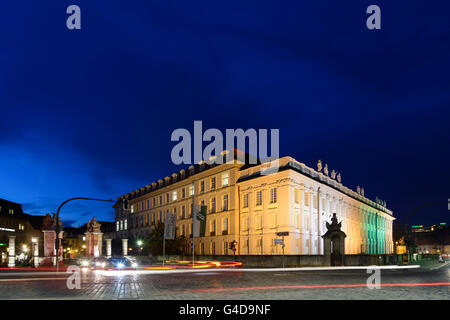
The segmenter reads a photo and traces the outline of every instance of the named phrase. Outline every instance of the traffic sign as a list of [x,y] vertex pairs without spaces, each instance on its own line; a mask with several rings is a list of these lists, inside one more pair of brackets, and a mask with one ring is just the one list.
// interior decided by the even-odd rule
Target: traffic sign
[[282,239],[274,239],[275,244],[278,244],[283,245],[284,244],[284,240]]

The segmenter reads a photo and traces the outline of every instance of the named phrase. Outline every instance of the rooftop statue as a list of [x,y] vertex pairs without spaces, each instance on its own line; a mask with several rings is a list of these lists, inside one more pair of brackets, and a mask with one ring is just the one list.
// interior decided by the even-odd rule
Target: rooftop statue
[[326,163],[324,169],[324,173],[327,177],[329,175],[328,166]]
[[339,172],[337,175],[337,180],[340,184],[341,182],[341,175]]
[[364,196],[364,189],[362,186],[361,191],[361,195]]
[[331,174],[331,178],[334,179],[336,178],[336,171],[334,170],[332,170]]
[[360,186],[357,186],[357,193],[360,194],[361,194],[361,191]]
[[92,220],[93,221],[89,220],[87,226],[87,231],[90,232],[98,232],[102,231],[100,229],[101,225],[96,220],[96,219],[95,215],[92,219]]
[[318,160],[317,167],[317,171],[320,172],[321,172],[322,168],[322,164],[321,160]]

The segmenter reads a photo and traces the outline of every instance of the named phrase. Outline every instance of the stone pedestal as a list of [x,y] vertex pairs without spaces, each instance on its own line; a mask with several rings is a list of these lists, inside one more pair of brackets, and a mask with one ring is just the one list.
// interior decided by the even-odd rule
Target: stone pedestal
[[344,266],[345,250],[345,239],[346,235],[341,229],[341,222],[338,223],[337,220],[336,213],[333,213],[332,223],[330,225],[327,221],[326,226],[328,230],[322,237],[324,240],[324,260],[325,265],[332,266]]
[[8,267],[15,267],[15,236],[9,236],[9,244],[8,261]]
[[124,257],[128,255],[128,239],[122,239],[122,243],[123,255]]
[[39,244],[37,239],[32,242],[33,248],[33,255],[34,267],[36,267],[36,269],[39,265]]
[[89,257],[98,257],[102,256],[102,237],[103,233],[99,232],[89,232],[89,231],[85,233],[86,239],[86,256]]
[[106,243],[106,258],[111,258],[111,245],[112,239],[105,239]]

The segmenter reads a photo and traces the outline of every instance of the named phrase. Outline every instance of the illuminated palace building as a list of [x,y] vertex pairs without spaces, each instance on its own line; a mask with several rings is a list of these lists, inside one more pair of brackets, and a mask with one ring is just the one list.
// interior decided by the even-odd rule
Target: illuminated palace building
[[[163,221],[165,212],[175,212],[177,219],[176,236],[186,238],[186,253],[191,252],[192,234],[192,204],[207,205],[205,237],[194,237],[195,253],[203,255],[233,255],[228,245],[232,241],[238,241],[236,254],[245,255],[262,255],[282,254],[282,247],[274,242],[278,232],[290,232],[285,238],[285,254],[306,255],[323,254],[323,241],[321,237],[326,231],[326,222],[330,222],[333,213],[337,214],[338,221],[342,221],[342,230],[346,233],[345,248],[346,254],[360,254],[393,253],[392,229],[393,215],[382,200],[372,201],[364,197],[364,191],[359,187],[354,191],[342,185],[340,176],[333,170],[329,176],[327,165],[322,170],[320,162],[316,171],[288,156],[279,159],[279,171],[266,171],[270,163],[250,165],[236,162],[209,165],[205,162],[193,166],[125,195],[121,196],[115,206],[116,214],[116,238],[141,237],[147,236],[159,221]],[[123,211],[122,199],[128,199],[129,210]]]

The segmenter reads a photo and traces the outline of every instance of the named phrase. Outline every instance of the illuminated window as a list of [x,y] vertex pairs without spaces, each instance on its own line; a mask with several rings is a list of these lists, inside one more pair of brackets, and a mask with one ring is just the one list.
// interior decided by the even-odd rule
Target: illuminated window
[[223,211],[227,211],[228,209],[228,195],[224,195],[223,200]]
[[13,209],[9,209],[9,214],[12,214],[10,215],[14,214],[14,210]]
[[173,191],[172,196],[172,200],[175,201],[177,200],[177,191]]
[[131,213],[134,213],[134,205],[131,205]]
[[222,186],[224,186],[228,185],[229,181],[229,175],[228,173],[224,173],[222,176]]
[[192,196],[194,195],[194,184],[191,184],[189,188],[189,195]]
[[127,219],[125,219],[124,222],[124,230],[127,230]]
[[116,223],[116,231],[119,231],[120,226],[120,222],[118,220]]

